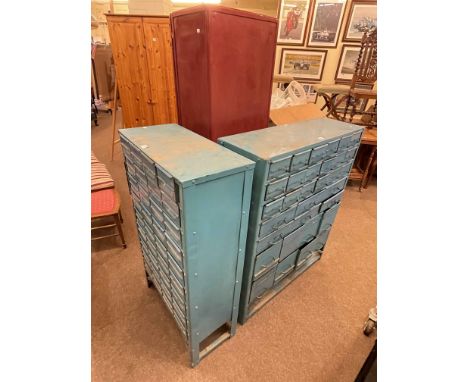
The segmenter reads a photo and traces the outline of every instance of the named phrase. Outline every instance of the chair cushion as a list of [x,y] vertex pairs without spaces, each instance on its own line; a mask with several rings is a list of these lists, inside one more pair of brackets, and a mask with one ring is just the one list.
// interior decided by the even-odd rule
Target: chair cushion
[[312,84],[312,88],[317,92],[320,93],[341,94],[346,94],[350,91],[350,87],[349,85],[341,84]]
[[108,188],[114,188],[114,181],[112,178],[105,165],[99,162],[92,152],[91,155],[91,191],[95,191]]
[[113,212],[115,204],[115,189],[105,189],[102,190],[91,192],[91,214],[93,218],[96,215],[105,215],[106,213],[110,214]]

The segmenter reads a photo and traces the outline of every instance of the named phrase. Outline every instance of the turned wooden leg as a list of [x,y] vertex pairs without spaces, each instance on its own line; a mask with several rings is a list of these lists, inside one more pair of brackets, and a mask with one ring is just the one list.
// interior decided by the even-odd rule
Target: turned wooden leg
[[359,189],[360,193],[362,190],[363,186],[366,181],[369,171],[369,169],[373,161],[373,160],[377,147],[376,145],[372,145],[371,151],[368,158],[361,182]]

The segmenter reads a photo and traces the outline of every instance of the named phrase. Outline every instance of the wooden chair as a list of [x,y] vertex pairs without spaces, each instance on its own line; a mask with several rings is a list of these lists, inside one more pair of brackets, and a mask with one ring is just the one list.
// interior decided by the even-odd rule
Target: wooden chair
[[113,218],[114,223],[102,225],[92,225],[91,230],[92,234],[96,230],[109,229],[117,226],[118,233],[117,233],[95,237],[91,236],[91,240],[98,240],[115,236],[120,236],[122,243],[122,247],[126,249],[126,245],[121,225],[123,221],[120,210],[120,199],[115,187],[91,192],[91,223],[107,218]]
[[[365,33],[362,39],[361,46],[357,61],[355,70],[350,85],[336,84],[317,84],[313,86],[318,95],[323,97],[325,104],[323,108],[327,108],[327,116],[340,120],[370,127],[376,127],[377,123],[377,91],[372,88],[377,80],[377,29],[373,29],[369,34]],[[361,100],[367,100],[375,99],[375,104],[365,111],[357,111],[356,107]],[[360,115],[361,119],[355,119],[355,115]],[[344,111],[339,110],[340,106],[344,106]]]

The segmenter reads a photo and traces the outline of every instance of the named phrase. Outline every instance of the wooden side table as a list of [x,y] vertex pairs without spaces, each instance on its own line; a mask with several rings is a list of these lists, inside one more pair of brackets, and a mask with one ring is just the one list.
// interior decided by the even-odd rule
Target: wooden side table
[[[377,130],[375,129],[365,128],[361,141],[361,145],[360,149],[361,153],[358,153],[358,157],[356,157],[355,163],[349,177],[349,180],[360,180],[359,192],[368,187],[368,183],[370,178],[373,174],[376,166],[377,150]],[[362,150],[365,146],[369,146],[367,153]],[[363,166],[360,166],[362,162]]]

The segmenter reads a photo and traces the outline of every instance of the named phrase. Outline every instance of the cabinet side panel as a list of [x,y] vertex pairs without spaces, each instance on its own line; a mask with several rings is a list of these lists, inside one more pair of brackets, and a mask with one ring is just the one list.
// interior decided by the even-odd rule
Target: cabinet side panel
[[211,12],[210,17],[210,64],[212,107],[212,135],[213,139],[224,136],[264,128],[268,126],[276,43],[277,23],[221,12]]
[[117,77],[116,78],[123,110],[123,115],[125,127],[135,127],[153,125],[153,111],[150,104],[151,94],[149,83],[148,70],[146,58],[146,51],[144,45],[144,34],[142,21],[140,17],[121,17],[108,17],[108,26],[114,60],[116,68]]
[[174,62],[176,83],[178,116],[179,124],[209,139],[210,139],[210,105],[208,59],[206,41],[208,30],[206,21],[205,12],[199,12],[191,14],[182,15],[171,17],[171,25],[173,37],[173,44]]
[[244,173],[240,173],[186,188],[183,192],[184,225],[187,255],[187,271],[189,302],[192,338],[202,340],[216,329],[225,323],[231,321],[233,306],[239,302],[234,300],[234,292],[239,253],[239,240],[244,188]]

